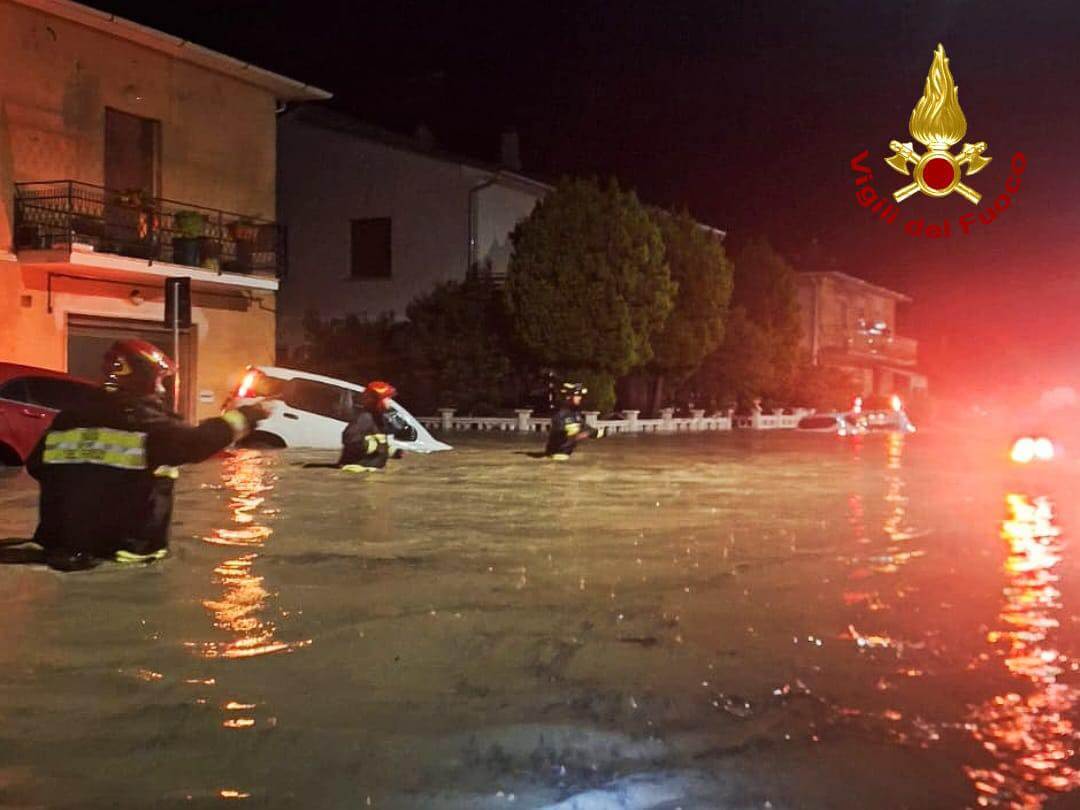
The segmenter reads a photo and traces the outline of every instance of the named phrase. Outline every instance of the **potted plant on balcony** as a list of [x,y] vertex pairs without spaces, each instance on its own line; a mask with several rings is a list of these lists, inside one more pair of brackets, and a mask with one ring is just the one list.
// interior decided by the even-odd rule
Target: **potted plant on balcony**
[[228,224],[229,233],[235,244],[235,261],[229,263],[227,267],[231,272],[250,273],[252,269],[253,257],[255,250],[255,244],[259,231],[259,225],[250,219],[240,219]]
[[172,239],[173,259],[175,263],[191,266],[200,266],[200,239],[204,234],[206,219],[202,213],[190,210],[180,210],[173,215],[174,232],[178,235]]
[[117,204],[125,214],[122,218],[118,235],[121,246],[121,252],[125,255],[141,258],[153,258],[157,253],[159,222],[156,200],[145,189],[129,189],[118,193]]

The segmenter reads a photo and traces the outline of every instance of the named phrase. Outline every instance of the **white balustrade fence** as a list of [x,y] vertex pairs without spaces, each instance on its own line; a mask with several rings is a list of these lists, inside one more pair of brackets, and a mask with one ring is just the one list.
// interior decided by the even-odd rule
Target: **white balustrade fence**
[[[692,410],[690,417],[674,417],[674,409],[662,409],[659,418],[641,419],[637,410],[623,411],[623,419],[600,420],[598,411],[585,411],[584,415],[588,424],[604,428],[611,433],[665,433],[727,431],[734,429],[766,430],[795,428],[800,420],[812,411],[800,409],[791,414],[776,413],[772,414],[758,413],[747,416],[732,416],[728,414],[706,416],[703,409]],[[546,417],[534,417],[530,409],[517,409],[514,417],[488,417],[456,416],[455,409],[442,408],[437,416],[417,417],[427,429],[443,432],[459,431],[545,433],[550,429],[551,419]]]

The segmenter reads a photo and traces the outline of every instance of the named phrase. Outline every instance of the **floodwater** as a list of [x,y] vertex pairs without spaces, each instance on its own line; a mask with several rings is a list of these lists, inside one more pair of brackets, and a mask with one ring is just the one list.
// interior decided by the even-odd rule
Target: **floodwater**
[[[1068,465],[1027,470],[1006,465],[1002,447],[928,433],[844,438],[802,435],[618,437],[584,447],[567,465],[532,459],[521,441],[487,436],[459,437],[455,452],[407,457],[383,473],[360,476],[300,466],[333,454],[243,451],[187,470],[180,483],[171,558],[154,566],[61,574],[32,566],[0,565],[0,807],[73,807],[462,808],[1048,808],[1080,808],[1080,548],[1080,468]],[[0,473],[0,537],[29,535],[34,525],[36,486],[23,472]]]

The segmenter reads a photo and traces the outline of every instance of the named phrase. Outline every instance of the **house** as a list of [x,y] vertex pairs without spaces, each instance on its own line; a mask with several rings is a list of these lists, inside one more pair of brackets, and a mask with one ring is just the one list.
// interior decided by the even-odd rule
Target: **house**
[[796,275],[802,327],[803,347],[815,365],[832,366],[849,372],[861,382],[864,395],[898,393],[905,396],[926,394],[927,378],[917,371],[917,340],[897,334],[897,305],[911,303],[909,296],[840,272],[801,272]]
[[328,93],[158,31],[64,0],[0,0],[0,265],[0,360],[56,369],[99,379],[102,353],[118,337],[142,337],[173,353],[173,335],[163,327],[163,288],[167,278],[191,278],[193,324],[179,335],[180,407],[189,418],[215,414],[245,364],[273,362],[276,298],[284,260],[282,229],[276,224],[276,113],[282,103],[326,99]]
[[472,267],[498,276],[505,274],[510,254],[510,233],[552,187],[518,172],[516,135],[504,134],[501,165],[489,165],[436,150],[425,131],[413,138],[393,134],[313,104],[285,114],[279,122],[279,219],[289,228],[288,253],[290,272],[282,287],[279,309],[279,349],[284,354],[303,344],[303,318],[309,310],[327,318],[353,314],[365,319],[404,319],[408,304],[443,281],[464,279]]

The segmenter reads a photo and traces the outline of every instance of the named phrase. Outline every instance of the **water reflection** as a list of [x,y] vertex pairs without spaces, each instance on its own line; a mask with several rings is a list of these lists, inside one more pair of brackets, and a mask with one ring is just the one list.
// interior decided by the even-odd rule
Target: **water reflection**
[[1071,717],[1077,706],[1077,688],[1058,680],[1069,667],[1069,659],[1058,647],[1059,616],[1063,607],[1056,569],[1065,551],[1065,543],[1055,519],[1051,500],[1012,493],[1006,496],[1007,518],[1003,523],[1001,536],[1009,546],[1003,569],[1007,578],[999,626],[986,636],[995,654],[1001,657],[1010,677],[1031,688],[1021,695],[1022,687],[995,696],[973,712],[973,734],[994,759],[993,768],[965,768],[978,793],[980,807],[1040,808],[1051,794],[1067,792],[1080,787],[1080,774],[1069,762],[1075,756],[1078,734]]
[[[923,550],[910,548],[910,541],[921,535],[909,526],[907,516],[909,499],[905,492],[905,481],[903,471],[903,459],[905,435],[900,433],[889,433],[886,438],[886,458],[883,533],[886,543],[883,551],[853,562],[859,562],[848,575],[853,586],[843,594],[847,606],[860,605],[872,611],[881,611],[891,606],[882,599],[881,591],[856,584],[880,574],[895,574],[912,560],[925,554]],[[873,542],[867,527],[867,516],[862,497],[854,491],[848,495],[848,520],[856,543],[867,546]],[[895,596],[902,599],[907,593],[902,587],[894,589]],[[853,630],[850,635],[858,641],[858,635]]]
[[223,482],[232,492],[229,507],[232,513],[233,526],[216,529],[203,539],[209,543],[236,548],[237,556],[220,562],[213,570],[213,583],[222,589],[220,598],[204,600],[203,606],[212,613],[214,625],[230,637],[224,641],[207,641],[198,645],[199,653],[206,658],[242,659],[294,649],[300,644],[276,639],[276,625],[267,616],[273,596],[263,585],[263,577],[254,572],[259,552],[271,535],[273,529],[258,522],[266,494],[274,488],[269,457],[255,450],[238,450],[223,461]]
[[895,574],[912,560],[925,554],[923,550],[910,548],[910,540],[919,535],[907,525],[908,498],[905,493],[905,483],[902,471],[905,435],[901,433],[888,433],[886,446],[887,454],[886,474],[885,515],[882,529],[888,541],[885,553],[874,558],[874,570],[879,573]]

